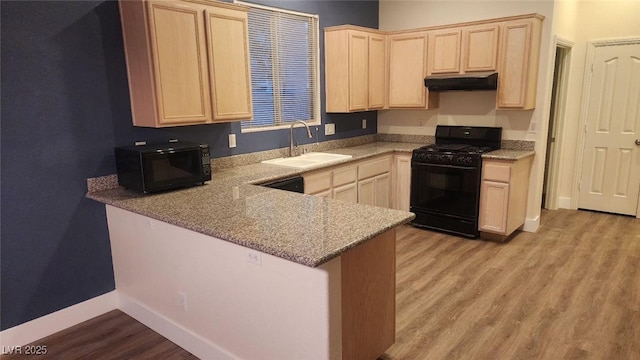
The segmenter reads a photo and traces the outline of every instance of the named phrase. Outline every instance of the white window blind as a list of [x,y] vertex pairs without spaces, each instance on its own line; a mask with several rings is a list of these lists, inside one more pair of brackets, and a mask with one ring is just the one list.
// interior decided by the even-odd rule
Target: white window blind
[[243,121],[241,126],[243,131],[251,131],[282,127],[293,121],[302,120],[315,125],[320,124],[319,106],[318,57],[318,19],[316,15],[304,14],[237,1],[250,7],[248,18],[254,120],[250,121]]

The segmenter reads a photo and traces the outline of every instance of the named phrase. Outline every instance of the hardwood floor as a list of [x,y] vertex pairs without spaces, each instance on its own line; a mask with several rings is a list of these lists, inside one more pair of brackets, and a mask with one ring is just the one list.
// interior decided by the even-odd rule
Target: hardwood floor
[[[42,360],[46,359],[75,360],[99,359],[110,360],[137,359],[160,360],[188,360],[199,359],[178,346],[119,310],[115,310],[82,323],[32,343],[34,349],[42,346],[46,346],[46,355],[26,355],[28,347],[22,346],[22,354],[6,355],[0,356],[1,360]],[[9,349],[3,349],[4,353]]]
[[536,234],[520,232],[507,243],[472,241],[439,234],[425,235],[424,231],[407,226],[397,232],[397,319],[396,342],[381,359],[630,359],[640,359],[640,220],[628,217],[583,211],[543,211],[541,228]]
[[[409,226],[399,227],[397,233],[397,307],[396,343],[379,359],[383,360],[494,359],[574,359],[633,360],[640,359],[640,219],[585,211],[558,210],[543,212],[539,233],[519,233],[506,244],[464,239],[422,230]],[[119,311],[114,311],[33,343],[47,346],[47,356],[1,356],[2,360],[11,359],[195,359],[195,357]]]

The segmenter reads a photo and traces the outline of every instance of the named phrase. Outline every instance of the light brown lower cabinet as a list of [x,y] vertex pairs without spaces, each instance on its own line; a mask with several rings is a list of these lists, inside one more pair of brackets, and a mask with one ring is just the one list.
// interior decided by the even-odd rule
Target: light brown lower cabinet
[[410,209],[410,199],[411,177],[411,153],[399,153],[394,155],[394,159],[392,181],[392,198],[393,208],[398,210],[409,211]]
[[392,204],[392,176],[391,155],[384,155],[367,159],[303,174],[305,185],[305,194],[317,196],[323,196],[343,201],[390,208]]
[[337,166],[331,168],[318,170],[303,174],[305,185],[305,194],[330,198],[348,202],[357,203],[357,168],[355,164],[349,164]]
[[530,174],[533,155],[516,161],[487,159],[483,160],[482,171],[482,179],[480,195],[479,229],[481,233],[481,237],[499,240],[504,240],[516,230],[523,225],[525,221]]
[[390,188],[391,190],[390,182],[391,178],[388,172],[387,173],[370,178],[358,182],[358,203],[363,204],[390,208]]
[[391,155],[385,155],[362,161],[358,163],[358,203],[389,208],[391,207]]
[[344,201],[346,202],[357,203],[358,197],[358,188],[355,183],[352,183],[336,187],[332,189],[332,198],[338,200]]

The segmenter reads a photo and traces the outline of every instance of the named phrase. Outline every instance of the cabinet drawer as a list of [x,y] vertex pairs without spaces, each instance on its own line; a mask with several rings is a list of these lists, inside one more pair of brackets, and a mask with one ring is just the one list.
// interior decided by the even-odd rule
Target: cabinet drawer
[[354,166],[350,166],[338,168],[333,171],[333,187],[340,186],[346,184],[355,182],[357,178],[357,172],[355,164]]
[[510,181],[511,171],[511,164],[487,163],[483,164],[483,180],[502,182],[508,183]]
[[305,194],[313,194],[331,189],[331,171],[327,171],[325,172],[316,173],[308,175],[304,175],[304,180]]
[[366,161],[358,165],[358,180],[364,179],[381,174],[385,173],[390,172],[391,168],[390,163],[390,156],[385,156],[383,157]]

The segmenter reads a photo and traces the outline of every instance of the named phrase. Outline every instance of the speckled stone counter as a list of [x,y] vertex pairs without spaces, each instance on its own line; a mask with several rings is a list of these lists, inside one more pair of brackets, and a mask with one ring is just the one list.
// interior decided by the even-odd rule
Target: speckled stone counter
[[534,156],[535,152],[531,150],[519,150],[499,149],[482,155],[483,159],[504,160],[510,160],[514,161],[522,159],[530,156]]
[[[386,231],[413,219],[414,213],[350,203],[251,185],[299,174],[300,170],[258,163],[214,172],[211,180],[206,185],[159,194],[141,195],[122,188],[104,189],[87,193],[88,198],[152,218],[309,266],[315,267],[339,255],[345,251]],[[332,149],[332,153],[352,155],[351,161],[392,152],[410,152],[423,144],[377,142],[348,148]]]

